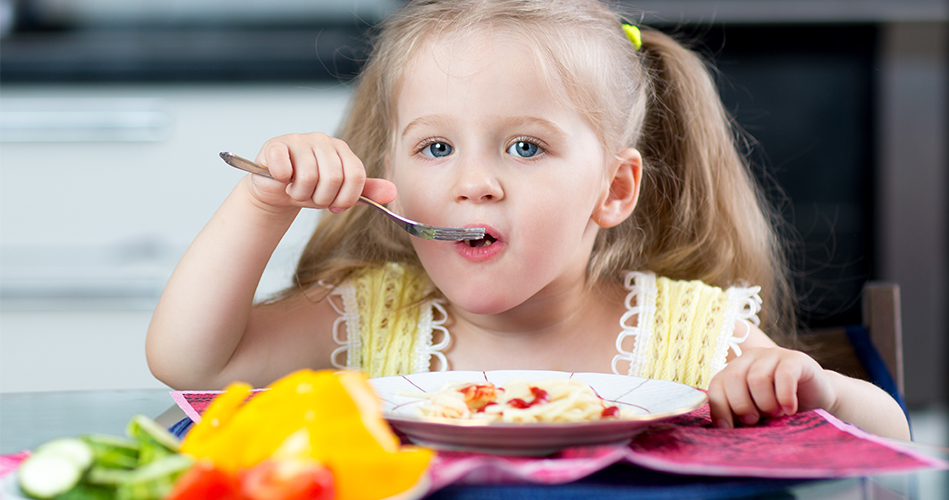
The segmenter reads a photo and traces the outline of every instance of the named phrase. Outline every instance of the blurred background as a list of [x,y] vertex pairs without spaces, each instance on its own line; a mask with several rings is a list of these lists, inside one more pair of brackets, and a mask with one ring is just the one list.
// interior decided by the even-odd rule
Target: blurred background
[[[147,372],[143,342],[151,312],[177,260],[242,174],[223,164],[216,154],[226,150],[252,158],[266,138],[290,132],[317,131],[333,133],[347,104],[351,81],[366,53],[369,29],[402,4],[395,0],[0,0],[0,392],[164,387]],[[716,65],[723,100],[752,140],[748,155],[793,236],[792,260],[805,321],[813,327],[860,322],[860,293],[866,280],[892,281],[901,284],[907,401],[915,409],[946,404],[949,352],[949,152],[949,3],[945,0],[760,0],[626,2],[645,24],[679,34]],[[261,298],[287,285],[298,254],[319,213],[301,215],[278,249],[259,289]]]

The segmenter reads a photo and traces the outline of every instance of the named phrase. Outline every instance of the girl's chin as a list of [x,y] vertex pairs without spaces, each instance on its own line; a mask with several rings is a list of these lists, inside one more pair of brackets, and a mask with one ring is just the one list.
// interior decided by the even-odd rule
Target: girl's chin
[[451,301],[452,305],[454,309],[460,309],[470,314],[485,316],[503,313],[512,308],[493,303],[489,304],[476,303],[475,304],[455,301]]
[[515,307],[524,301],[499,298],[498,290],[485,290],[476,292],[457,292],[445,294],[453,309],[460,309],[470,314],[483,315],[490,315],[503,313]]

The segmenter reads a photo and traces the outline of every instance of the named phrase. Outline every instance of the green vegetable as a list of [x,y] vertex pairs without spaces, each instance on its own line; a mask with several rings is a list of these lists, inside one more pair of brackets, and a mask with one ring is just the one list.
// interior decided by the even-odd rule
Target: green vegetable
[[130,480],[133,476],[135,469],[122,469],[95,465],[89,471],[84,480],[87,484],[115,487],[122,483]]
[[178,477],[190,468],[193,464],[193,460],[186,455],[174,454],[152,462],[135,470],[130,478],[117,486],[116,495],[117,500],[160,500],[165,497],[171,492]]
[[113,500],[115,497],[115,489],[98,485],[93,485],[80,482],[77,486],[62,494],[57,496],[54,500]]
[[180,448],[180,441],[171,433],[144,415],[135,415],[128,424],[126,433],[141,444],[138,460],[139,465],[144,465],[176,453]]
[[84,435],[80,438],[92,448],[95,458],[96,465],[103,467],[114,468],[131,469],[137,467],[139,462],[138,458],[141,444],[137,442],[127,438],[98,434]]
[[179,440],[151,419],[141,415],[137,415],[130,420],[126,430],[129,438],[93,434],[75,438],[56,439],[40,446],[18,469],[18,480],[21,490],[29,496],[38,499],[73,500],[160,500],[169,494],[179,476],[192,466],[194,460],[177,452],[180,446]]

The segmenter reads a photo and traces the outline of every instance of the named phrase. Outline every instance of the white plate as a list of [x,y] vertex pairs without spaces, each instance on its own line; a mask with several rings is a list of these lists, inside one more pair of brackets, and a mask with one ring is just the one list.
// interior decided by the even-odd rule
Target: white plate
[[4,476],[0,480],[0,499],[7,500],[30,500],[21,490],[18,484],[16,471],[12,471]]
[[[645,427],[664,419],[690,412],[708,401],[704,392],[687,385],[672,382],[609,374],[522,370],[433,372],[371,379],[370,381],[383,403],[384,416],[395,429],[417,444],[438,449],[479,451],[519,455],[545,455],[570,446],[628,442],[634,435]],[[542,423],[520,424],[417,416],[416,408],[428,401],[399,393],[437,392],[446,382],[490,382],[500,387],[512,379],[531,380],[570,378],[587,383],[604,400],[623,409],[632,409],[636,414],[627,418],[575,423]]]

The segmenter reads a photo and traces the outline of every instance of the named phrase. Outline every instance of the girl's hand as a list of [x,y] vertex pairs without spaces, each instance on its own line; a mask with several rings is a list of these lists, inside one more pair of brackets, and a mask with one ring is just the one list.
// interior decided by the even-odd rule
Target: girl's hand
[[758,422],[763,414],[777,417],[817,408],[823,408],[833,413],[837,400],[837,394],[828,374],[815,360],[802,352],[776,347],[748,348],[741,356],[733,360],[711,380],[708,390],[712,421],[716,427],[733,428],[736,416],[745,425],[752,425]]
[[354,206],[361,194],[380,203],[389,203],[396,197],[395,185],[384,179],[367,179],[364,165],[344,141],[319,133],[282,135],[265,142],[255,160],[268,167],[274,179],[251,175],[251,193],[259,202],[272,207],[299,207],[321,209],[327,208],[335,214]]

